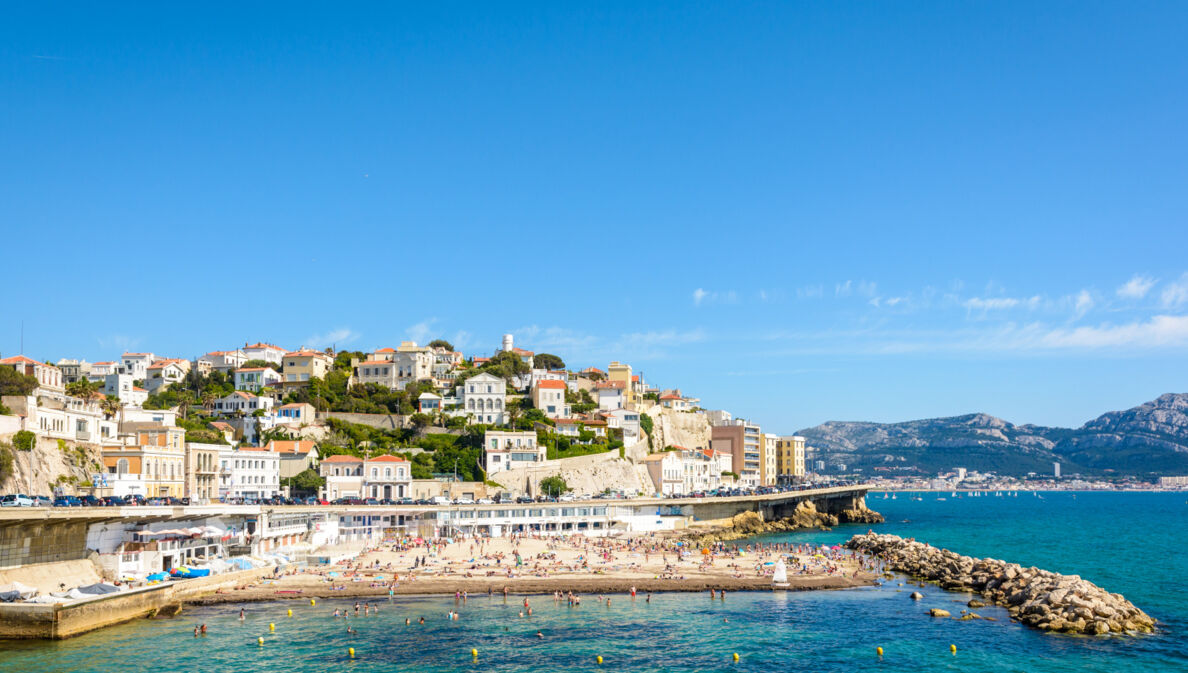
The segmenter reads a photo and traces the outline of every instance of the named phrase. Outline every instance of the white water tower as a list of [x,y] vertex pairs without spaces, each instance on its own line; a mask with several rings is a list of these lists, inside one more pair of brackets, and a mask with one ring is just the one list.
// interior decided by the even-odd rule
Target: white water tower
[[502,338],[502,346],[501,351],[512,351],[514,343],[513,334],[504,334]]

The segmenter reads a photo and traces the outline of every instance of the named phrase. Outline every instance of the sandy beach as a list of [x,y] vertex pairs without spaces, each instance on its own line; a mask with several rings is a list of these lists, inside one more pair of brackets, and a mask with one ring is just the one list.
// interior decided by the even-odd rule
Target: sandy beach
[[875,576],[841,551],[821,555],[818,550],[791,545],[769,546],[748,545],[695,549],[669,538],[643,535],[618,538],[502,538],[421,543],[394,540],[366,549],[348,561],[334,565],[286,570],[276,577],[210,594],[189,602],[204,604],[269,600],[404,595],[513,593],[517,594],[565,592],[580,594],[679,591],[748,591],[772,589],[772,564],[782,555],[788,562],[788,590],[838,589],[870,585]]

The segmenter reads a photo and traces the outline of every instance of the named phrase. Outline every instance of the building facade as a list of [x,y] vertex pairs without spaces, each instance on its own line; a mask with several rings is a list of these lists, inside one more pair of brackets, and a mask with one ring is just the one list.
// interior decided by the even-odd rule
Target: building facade
[[513,468],[528,467],[547,460],[547,448],[539,444],[535,431],[488,431],[484,435],[484,453],[485,469],[489,475]]

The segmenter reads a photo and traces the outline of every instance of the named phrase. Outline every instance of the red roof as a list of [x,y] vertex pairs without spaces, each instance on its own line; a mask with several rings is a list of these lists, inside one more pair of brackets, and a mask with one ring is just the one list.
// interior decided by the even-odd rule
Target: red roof
[[679,395],[669,393],[660,396],[659,399],[662,400],[679,400],[684,398]]
[[369,360],[358,363],[360,365],[389,365],[394,364],[390,361],[382,360]]
[[361,458],[345,455],[334,455],[326,458],[321,461],[323,463],[336,463],[359,462],[363,462]]
[[519,347],[514,347],[510,350],[518,355],[525,356],[525,355],[530,356],[534,356],[534,352],[518,348]]
[[625,381],[601,381],[596,383],[594,387],[597,389],[620,389],[625,388]]
[[0,360],[0,364],[34,364],[53,368],[57,368],[56,366],[34,360],[23,355],[18,355]]
[[389,455],[382,455],[374,458],[370,458],[367,462],[408,462],[407,460],[401,457]]
[[389,347],[386,347],[378,349],[374,352],[381,353],[392,353],[396,352],[394,348]]
[[257,342],[259,343],[244,346],[244,349],[265,349],[269,348],[284,351],[287,350],[275,345],[262,342]]
[[296,408],[301,407],[306,405],[308,403],[290,403],[288,404],[282,405],[277,409]]
[[329,358],[329,356],[320,351],[304,349],[304,350],[295,351],[286,353],[284,357],[300,357],[319,356]]
[[240,372],[246,372],[263,371],[271,368],[263,367],[254,367],[250,368],[239,368],[235,371]]
[[589,367],[580,371],[585,374],[593,373],[604,374],[606,373],[595,367]]
[[541,380],[536,383],[537,388],[552,389],[566,389],[567,387],[566,382],[555,380]]
[[272,440],[265,448],[276,453],[307,454],[314,448],[315,442],[308,440]]

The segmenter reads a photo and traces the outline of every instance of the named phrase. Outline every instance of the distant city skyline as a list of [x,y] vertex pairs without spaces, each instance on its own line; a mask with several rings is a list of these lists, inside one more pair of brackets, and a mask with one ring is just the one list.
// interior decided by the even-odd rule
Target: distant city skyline
[[26,356],[110,360],[126,349],[189,357],[254,341],[367,350],[409,339],[449,338],[468,355],[490,353],[509,332],[522,348],[559,354],[574,368],[626,361],[648,378],[785,434],[829,420],[893,422],[983,411],[1016,423],[1070,426],[1188,387],[1188,137],[1181,122],[1188,108],[1188,56],[1181,47],[1188,5],[1077,4],[1058,11],[1025,3],[804,6],[789,4],[522,6],[511,8],[475,3],[457,7],[237,8],[236,18],[175,8],[14,6],[1,30],[0,205],[8,283],[0,325],[0,354],[17,354],[23,320]]

